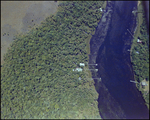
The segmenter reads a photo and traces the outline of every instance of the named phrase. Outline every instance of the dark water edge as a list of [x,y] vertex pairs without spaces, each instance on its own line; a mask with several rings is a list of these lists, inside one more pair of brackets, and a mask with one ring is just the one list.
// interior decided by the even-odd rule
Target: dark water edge
[[[130,56],[130,52],[126,51],[131,48],[131,42],[133,39],[127,29],[133,34],[135,29],[137,25],[136,20],[137,15],[133,15],[132,11],[137,9],[137,1],[107,1],[106,11],[103,15],[95,32],[90,41],[90,49],[89,64],[97,63],[99,65],[96,67],[98,70],[98,72],[91,71],[93,78],[101,77],[102,80],[95,80],[95,85],[96,89],[99,94],[98,102],[98,106],[100,111],[101,118],[133,118],[138,119],[149,118],[149,112],[141,93],[137,89],[134,83],[131,83],[130,80],[134,80],[134,75],[131,63]],[[95,68],[95,66],[89,66],[90,69]]]

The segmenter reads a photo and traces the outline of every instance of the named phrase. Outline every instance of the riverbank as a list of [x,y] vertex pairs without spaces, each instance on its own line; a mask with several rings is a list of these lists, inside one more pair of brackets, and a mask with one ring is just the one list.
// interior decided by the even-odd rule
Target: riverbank
[[[100,115],[101,115],[103,119],[110,119],[115,118],[113,119],[125,118],[125,116],[124,112],[121,108],[119,104],[110,93],[108,88],[107,88],[103,82],[104,80],[105,82],[105,77],[104,79],[105,73],[103,72],[105,68],[106,67],[102,67],[101,59],[102,60],[106,59],[105,58],[104,56],[105,52],[105,40],[107,35],[110,28],[110,24],[113,10],[114,10],[114,2],[110,1],[112,2],[107,2],[107,5],[105,10],[96,30],[94,35],[92,37],[90,41],[90,54],[89,59],[90,57],[89,64],[98,64],[98,67],[97,65],[96,69],[98,69],[98,73],[91,71],[93,79],[94,78],[100,78],[101,76],[102,81],[97,80],[93,80],[95,81],[95,87],[98,93],[99,93],[98,104]],[[94,69],[95,67],[93,66],[89,66],[90,69]],[[101,56],[99,55],[102,54]],[[102,52],[99,52],[100,51]]]
[[[133,42],[132,41],[131,50],[130,50],[130,58],[131,58],[131,62],[133,62],[134,65],[133,66],[133,68],[136,68],[134,67],[135,64],[138,64],[135,62],[135,58],[133,59],[133,55],[134,55],[135,48],[139,48],[139,44],[141,47],[144,47],[144,45],[140,45],[141,43],[137,43],[137,39],[138,39],[138,37],[141,37],[143,35],[139,32],[142,31],[141,26],[143,22],[143,20],[144,19],[143,16],[144,16],[144,9],[143,9],[143,6],[141,2],[138,2],[138,10],[137,10],[137,28],[136,31],[134,32],[134,39],[133,39]],[[149,81],[146,81],[144,77],[142,80],[139,81],[139,79],[135,73],[135,72],[134,72],[134,78],[136,82],[140,82],[141,83],[141,82],[145,82],[147,84],[147,86],[143,86],[141,84],[136,84],[136,86],[138,90],[141,91],[141,93],[142,93],[143,97],[145,99],[145,103],[149,109],[149,102],[148,102],[149,101],[149,97],[148,97],[149,96]],[[142,51],[140,52],[136,49],[136,51],[138,51],[139,52],[139,54],[135,54],[136,57],[139,58],[139,54],[142,54],[144,56],[145,56],[144,53],[147,54],[144,52],[144,53]],[[137,71],[137,69],[134,69],[134,71]],[[145,63],[142,63],[142,64],[145,64]],[[145,70],[143,69],[142,71]],[[142,62],[141,60],[140,62]],[[147,32],[147,31],[144,31]],[[144,33],[145,34],[145,33]],[[146,44],[146,43],[145,44]],[[141,49],[141,48],[140,49]],[[145,58],[146,59],[146,58]],[[139,67],[139,66],[138,66]],[[140,79],[141,79],[141,78]]]
[[[130,48],[133,37],[128,31],[128,30],[133,34],[136,27],[136,16],[131,11],[136,10],[137,4],[136,2],[132,2],[126,1],[128,2],[115,1],[117,2],[110,2],[108,6],[110,7],[109,11],[106,6],[106,13],[102,18],[98,26],[97,30],[93,36],[90,42],[91,44],[91,58],[90,62],[98,64],[97,68],[99,72],[91,74],[94,75],[91,77],[101,77],[102,81],[102,82],[98,83],[96,80],[95,82],[98,84],[94,84],[100,88],[97,90],[99,94],[99,100],[98,98],[100,113],[103,119],[104,118],[140,118],[147,118],[148,116],[148,111],[144,103],[144,101],[142,97],[140,92],[136,88],[135,84],[130,83],[130,79],[134,79],[133,71],[130,58],[130,55],[128,51]],[[114,99],[111,99],[111,103],[108,103],[110,99],[108,101],[109,95]],[[112,104],[116,105],[115,110],[114,108]],[[127,6],[127,10],[123,8]],[[116,112],[119,111],[123,111],[119,113]],[[103,28],[102,30],[100,29]],[[96,57],[96,62],[95,60]]]

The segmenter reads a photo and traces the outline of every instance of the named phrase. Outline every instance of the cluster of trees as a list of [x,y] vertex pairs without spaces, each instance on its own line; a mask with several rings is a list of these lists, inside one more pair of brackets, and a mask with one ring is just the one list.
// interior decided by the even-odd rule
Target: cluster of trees
[[137,43],[137,38],[134,39],[134,47],[131,54],[133,66],[133,68],[135,72],[135,76],[136,80],[138,80],[140,83],[143,79],[147,79],[145,80],[149,81],[149,38],[147,32],[148,32],[145,20],[145,18],[141,26],[140,27],[140,33],[139,37],[142,42],[143,43]]
[[[61,2],[58,8],[56,15],[52,15],[44,20],[39,27],[32,29],[28,34],[16,36],[10,48],[4,57],[5,62],[1,68],[1,112],[2,118],[96,118],[100,118],[99,114],[96,100],[98,96],[96,91],[95,91],[94,87],[90,87],[90,85],[94,86],[94,83],[87,79],[87,75],[84,71],[79,73],[71,70],[77,67],[77,63],[84,62],[82,63],[88,62],[88,56],[87,52],[88,48],[87,43],[91,36],[91,34],[95,29],[100,19],[102,14],[99,9],[103,5],[104,1],[70,1],[68,2]],[[82,80],[77,80],[80,76]]]
[[[135,75],[135,79],[139,82],[143,81],[145,78],[147,82],[148,80],[149,82],[149,38],[147,26],[145,16],[143,13],[143,22],[140,27],[140,33],[138,37],[142,42],[143,43],[137,43],[137,39],[136,37],[133,41],[133,46],[134,46],[131,53],[131,56],[133,68]],[[149,92],[145,97],[144,93],[145,95],[144,91],[142,91],[144,98],[148,106],[149,104]],[[140,90],[140,86],[137,86],[139,90]]]

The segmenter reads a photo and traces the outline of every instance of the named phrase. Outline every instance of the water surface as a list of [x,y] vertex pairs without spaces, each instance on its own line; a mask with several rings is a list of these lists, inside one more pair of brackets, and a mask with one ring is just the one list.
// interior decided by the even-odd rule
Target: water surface
[[[137,2],[131,1],[113,1],[107,3],[106,12],[103,16],[95,33],[90,42],[91,48],[90,63],[97,63],[99,71],[96,73],[92,73],[93,77],[101,77],[102,81],[101,82],[95,81],[95,86],[100,86],[97,90],[99,93],[99,98],[98,100],[99,104],[99,108],[102,109],[100,113],[103,118],[148,118],[149,116],[148,110],[142,97],[142,95],[137,89],[134,83],[131,83],[130,80],[134,80],[134,76],[130,58],[130,52],[126,50],[131,48],[131,42],[133,38],[128,31],[128,30],[133,34],[136,27],[136,15],[133,14],[132,11],[137,9]],[[104,23],[104,16],[107,19]]]

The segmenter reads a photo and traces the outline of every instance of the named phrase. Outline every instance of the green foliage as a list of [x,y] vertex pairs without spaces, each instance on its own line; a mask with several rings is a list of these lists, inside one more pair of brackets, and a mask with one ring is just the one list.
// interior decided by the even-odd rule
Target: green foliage
[[[133,46],[134,46],[131,53],[131,56],[133,68],[135,75],[135,79],[139,82],[143,81],[145,78],[147,82],[148,80],[149,82],[149,37],[147,32],[148,32],[146,24],[145,16],[143,14],[143,22],[140,27],[140,32],[139,37],[142,42],[143,43],[137,43],[137,39],[136,37],[133,41]],[[145,95],[143,94],[145,94],[143,90],[141,90],[139,85],[136,87],[141,91],[142,91],[143,96],[145,100],[146,104],[148,107],[149,109],[149,94]],[[137,53],[138,52],[140,53]],[[143,88],[144,90],[144,87]]]
[[[62,2],[59,6],[58,11],[56,15],[52,15],[45,20],[38,28],[33,29],[26,35],[17,35],[9,50],[6,54],[4,58],[5,62],[2,68],[1,75],[1,112],[2,118],[84,118],[89,116],[94,118],[94,114],[99,115],[98,110],[96,103],[93,99],[97,99],[97,95],[96,91],[89,86],[90,81],[86,79],[86,75],[84,72],[78,73],[72,71],[77,65],[73,63],[83,62],[84,63],[88,61],[87,46],[87,38],[90,38],[90,33],[95,30],[98,22],[100,20],[101,14],[98,10],[104,2],[94,1],[71,1],[67,2]],[[90,112],[87,114],[82,114],[82,111]],[[78,80],[78,76],[82,77],[82,80]],[[88,103],[96,105],[93,107]],[[94,83],[90,84],[94,86]]]
[[[135,43],[134,41],[134,47],[131,54],[133,67],[135,74],[135,76],[140,83],[143,79],[147,79],[145,80],[149,81],[149,45],[148,41],[149,43],[149,38],[147,33],[147,29],[145,21],[145,18],[141,26],[140,27],[140,36],[139,34],[140,39],[142,42],[143,43],[139,43],[135,42],[137,41],[137,38],[134,39]],[[139,53],[139,54],[137,53],[138,51]]]

